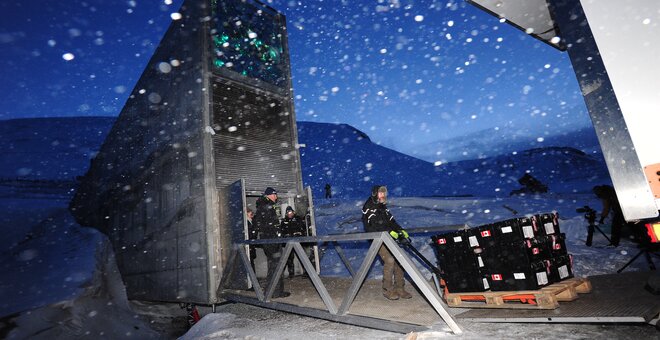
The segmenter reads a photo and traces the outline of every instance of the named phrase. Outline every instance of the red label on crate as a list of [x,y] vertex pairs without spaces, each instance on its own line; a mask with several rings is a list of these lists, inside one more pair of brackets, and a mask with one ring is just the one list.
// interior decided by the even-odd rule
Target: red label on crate
[[446,244],[446,240],[445,238],[441,238],[439,239],[438,239],[437,243],[440,244]]
[[532,251],[533,254],[535,255],[539,254],[539,249],[537,248],[533,248]]
[[501,274],[492,274],[491,276],[492,280],[497,281],[501,281],[502,279],[502,278]]
[[491,232],[489,230],[485,230],[481,232],[481,236],[484,237],[489,237],[491,236]]

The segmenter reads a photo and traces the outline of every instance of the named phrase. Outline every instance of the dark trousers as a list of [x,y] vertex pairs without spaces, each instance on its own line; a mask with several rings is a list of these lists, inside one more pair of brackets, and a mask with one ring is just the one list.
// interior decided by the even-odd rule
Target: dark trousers
[[294,258],[295,260],[295,252],[292,250],[287,261],[287,267],[289,275],[289,277],[293,277],[295,273]]
[[[268,245],[264,245],[263,249],[267,258],[268,269],[267,274],[267,283],[269,284],[272,280],[275,275],[276,269],[281,257],[282,253],[282,247],[279,245],[274,245],[270,244]],[[273,297],[277,297],[281,295],[284,291],[284,281],[281,275],[277,282],[273,293]]]
[[588,232],[587,239],[585,243],[586,246],[590,246],[592,245],[593,235],[595,231],[595,226],[592,224],[591,223],[588,227]]
[[256,254],[256,245],[250,245],[249,249],[250,263],[253,270],[256,274],[255,260],[257,255]]
[[[295,269],[294,260],[296,255],[294,250],[292,250],[287,261],[287,265],[289,276],[290,277],[294,276],[295,274]],[[307,246],[303,245],[303,248],[305,251],[309,260],[314,264],[314,254],[312,249],[311,246]],[[303,265],[303,267],[303,273],[305,270]],[[301,264],[302,266],[302,261]]]
[[611,233],[611,241],[612,245],[617,246],[618,246],[620,241],[622,228],[626,223],[621,213],[618,213],[613,216],[612,222]]

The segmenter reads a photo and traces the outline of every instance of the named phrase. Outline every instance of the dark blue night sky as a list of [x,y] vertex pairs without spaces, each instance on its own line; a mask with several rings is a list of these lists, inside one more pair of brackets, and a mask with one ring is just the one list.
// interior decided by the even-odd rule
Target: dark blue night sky
[[[543,137],[588,126],[589,120],[568,56],[461,1],[406,1],[402,0],[376,1],[278,1],[266,2],[287,15],[297,120],[348,123],[368,133],[374,141],[410,154],[419,145],[440,139],[491,128],[511,129]],[[0,7],[5,16],[0,24],[0,60],[2,69],[0,119],[24,117],[117,115],[179,6],[181,1],[70,1],[34,3],[3,2]]]

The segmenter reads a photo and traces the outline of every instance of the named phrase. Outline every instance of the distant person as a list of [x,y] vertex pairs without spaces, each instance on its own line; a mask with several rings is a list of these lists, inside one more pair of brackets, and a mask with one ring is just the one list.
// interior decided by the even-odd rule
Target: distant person
[[[284,237],[299,237],[306,236],[306,226],[304,221],[296,214],[294,210],[291,206],[287,206],[284,218],[281,225],[281,229]],[[290,279],[295,275],[295,270],[294,263],[295,255],[293,250],[287,260],[287,266]]]
[[[258,239],[258,234],[257,230],[253,225],[254,212],[250,208],[246,208],[246,218],[248,226],[248,239],[253,240]],[[256,251],[257,245],[250,245],[249,248],[250,263],[253,270],[256,273],[255,261],[256,257]]]
[[[401,232],[407,239],[407,234],[403,229],[396,221],[386,206],[387,200],[387,188],[384,186],[373,186],[371,195],[366,201],[362,209],[362,220],[364,225],[365,231],[370,232]],[[378,252],[383,262],[383,294],[386,298],[391,300],[404,299],[409,299],[413,296],[404,289],[405,281],[403,268],[401,267],[385,245],[382,245]]]
[[602,210],[599,224],[603,224],[605,220],[611,213],[612,217],[611,234],[611,246],[617,247],[620,243],[621,231],[622,227],[626,224],[616,193],[613,187],[608,185],[601,185],[593,187],[592,191],[602,202]]
[[[278,198],[276,190],[272,187],[268,187],[260,198],[256,202],[256,213],[254,217],[255,228],[258,230],[260,239],[273,239],[281,237],[280,224],[279,218],[276,209],[276,205]],[[270,283],[275,275],[275,271],[282,254],[282,248],[281,244],[263,244],[262,247],[267,258],[268,268],[266,281]],[[290,293],[284,291],[284,282],[281,275],[273,293],[272,298],[290,297]]]
[[325,199],[332,198],[332,194],[331,185],[328,183],[326,183],[324,188],[325,190]]

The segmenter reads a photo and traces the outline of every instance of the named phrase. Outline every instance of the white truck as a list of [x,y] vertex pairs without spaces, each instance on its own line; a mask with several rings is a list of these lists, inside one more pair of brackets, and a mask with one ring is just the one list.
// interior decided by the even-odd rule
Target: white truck
[[558,49],[568,53],[602,149],[608,169],[626,221],[646,223],[651,240],[658,243],[660,199],[660,148],[657,139],[660,122],[660,66],[657,61],[660,54],[660,2],[653,0],[466,0],[470,3]]

